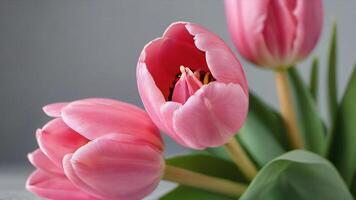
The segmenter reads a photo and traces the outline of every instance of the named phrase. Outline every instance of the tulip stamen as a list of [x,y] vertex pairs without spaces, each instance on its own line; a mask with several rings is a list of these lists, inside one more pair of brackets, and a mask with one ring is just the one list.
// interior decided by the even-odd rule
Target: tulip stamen
[[211,73],[210,72],[206,72],[204,76],[203,83],[203,85],[205,85],[209,83],[211,79]]
[[191,73],[191,71],[187,66],[187,68],[182,65],[181,64],[180,69],[181,74],[183,74],[187,72],[188,72],[188,69]]

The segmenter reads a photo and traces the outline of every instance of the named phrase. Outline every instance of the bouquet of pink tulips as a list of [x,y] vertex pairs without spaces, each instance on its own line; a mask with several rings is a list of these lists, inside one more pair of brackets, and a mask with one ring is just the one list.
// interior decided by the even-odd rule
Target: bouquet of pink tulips
[[[175,22],[168,27],[161,37],[153,40],[144,47],[138,60],[136,77],[140,95],[146,111],[132,105],[112,99],[93,98],[47,105],[42,110],[53,119],[35,133],[39,148],[27,156],[36,169],[28,179],[26,186],[28,190],[45,199],[60,200],[140,200],[150,195],[162,180],[177,183],[177,187],[161,197],[162,200],[227,200],[231,199],[256,200],[353,200],[356,192],[356,69],[351,75],[350,80],[341,100],[337,97],[336,62],[336,25],[332,31],[329,54],[328,79],[328,92],[330,123],[324,122],[317,108],[318,95],[319,69],[317,57],[312,64],[310,82],[305,83],[297,72],[296,64],[310,55],[320,36],[323,22],[322,0],[224,0],[229,31],[236,48],[243,57],[258,66],[274,71],[281,112],[273,109],[249,90],[244,71],[237,57],[221,38],[201,25],[188,22]],[[179,144],[193,150],[187,154],[164,158],[164,145],[160,132],[169,136]]]

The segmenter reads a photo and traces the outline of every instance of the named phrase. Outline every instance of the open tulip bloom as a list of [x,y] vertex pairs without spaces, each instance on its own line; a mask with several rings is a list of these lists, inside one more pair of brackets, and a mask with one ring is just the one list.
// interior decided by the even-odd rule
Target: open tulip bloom
[[233,53],[219,37],[197,24],[182,22],[177,22],[168,27],[162,37],[154,40],[145,46],[138,62],[137,71],[137,81],[140,94],[145,107],[155,124],[179,143],[187,147],[195,149],[204,149],[208,147],[214,147],[224,145],[239,129],[245,120],[248,108],[248,93],[247,82],[241,65]]
[[[111,99],[95,98],[52,104],[44,107],[44,112],[53,119],[35,133],[39,148],[28,155],[28,159],[36,169],[28,178],[26,188],[43,199],[64,200],[139,200],[150,195],[162,180],[177,183],[177,187],[159,198],[165,200],[217,199],[268,200],[290,199],[301,200],[352,200],[356,194],[356,106],[354,102],[356,97],[356,69],[352,74],[341,101],[337,96],[336,63],[337,58],[336,23],[333,29],[329,51],[328,80],[329,123],[324,122],[317,109],[318,95],[318,58],[314,59],[311,69],[310,83],[306,84],[292,65],[308,57],[319,39],[323,18],[322,0],[225,0],[225,9],[230,33],[234,43],[242,56],[256,65],[273,69],[276,75],[276,83],[280,106],[280,113],[249,91],[243,67],[234,53],[220,37],[198,24],[187,22],[176,22],[171,24],[162,35],[145,45],[138,60],[136,74],[138,89],[145,111],[133,105]],[[161,134],[166,134],[180,145],[192,150],[182,155],[164,158],[164,146]]]

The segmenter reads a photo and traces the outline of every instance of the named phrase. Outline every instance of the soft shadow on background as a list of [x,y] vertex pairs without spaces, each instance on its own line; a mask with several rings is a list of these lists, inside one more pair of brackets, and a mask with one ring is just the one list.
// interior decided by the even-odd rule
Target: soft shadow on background
[[[26,154],[36,148],[35,139],[35,130],[43,125],[49,118],[43,114],[41,108],[48,103],[59,101],[69,101],[81,98],[92,97],[103,97],[119,99],[138,105],[142,107],[136,87],[135,72],[137,60],[141,50],[146,43],[162,34],[165,28],[173,21],[189,21],[199,23],[221,36],[235,50],[232,45],[227,33],[222,0],[78,0],[26,0],[0,0],[0,172],[3,167],[16,165],[21,168],[26,168],[30,166],[27,161]],[[355,25],[356,15],[356,0],[342,0],[338,1],[324,0],[325,18],[323,35],[313,55],[321,55],[321,95],[325,95],[325,88],[324,84],[326,57],[330,29],[333,19],[338,20],[339,30],[339,72],[340,86],[343,90],[352,67],[356,60],[356,29]],[[250,88],[274,106],[278,103],[275,95],[273,74],[268,71],[256,69],[250,64],[242,60],[248,79]],[[178,145],[167,139],[167,155],[183,151]],[[310,58],[298,66],[306,79],[309,73]],[[324,99],[319,98],[323,101],[318,107],[325,113],[326,107]]]

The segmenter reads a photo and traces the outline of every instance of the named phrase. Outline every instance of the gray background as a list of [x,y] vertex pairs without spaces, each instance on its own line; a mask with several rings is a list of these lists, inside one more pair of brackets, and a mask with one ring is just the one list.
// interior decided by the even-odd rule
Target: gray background
[[[218,34],[233,47],[227,33],[222,0],[69,0],[0,0],[0,166],[6,166],[16,164],[23,166],[29,166],[26,157],[26,153],[36,148],[34,130],[42,126],[49,118],[42,113],[41,107],[49,103],[59,101],[66,101],[95,96],[120,99],[141,106],[136,86],[135,71],[137,59],[142,48],[148,41],[161,35],[164,30],[171,22],[179,20],[196,22],[201,24]],[[325,67],[330,25],[334,17],[339,23],[339,47],[340,52],[339,71],[340,88],[344,88],[353,65],[356,60],[356,30],[355,26],[356,14],[356,0],[325,0],[325,23],[323,35],[313,55],[321,55],[321,95],[325,95]],[[246,71],[250,87],[272,105],[277,106],[277,100],[275,95],[273,74],[269,71],[257,69],[250,64],[242,60]],[[183,150],[172,141],[167,141],[167,153],[171,154]],[[305,76],[309,74],[310,58],[298,66]],[[319,106],[324,116],[327,111],[323,97]]]

